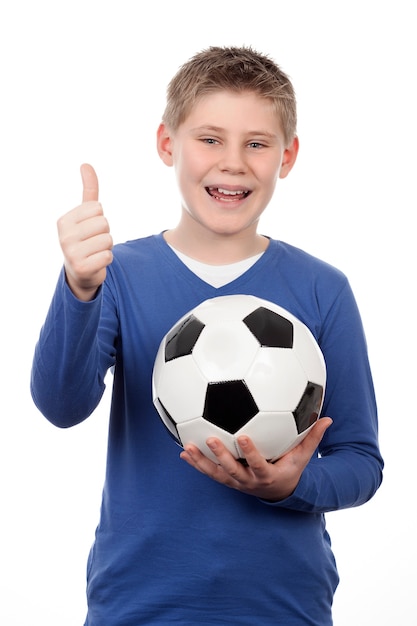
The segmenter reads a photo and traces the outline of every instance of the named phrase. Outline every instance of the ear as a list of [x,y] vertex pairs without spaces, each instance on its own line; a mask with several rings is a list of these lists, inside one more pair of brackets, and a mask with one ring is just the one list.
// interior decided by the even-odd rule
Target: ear
[[299,146],[299,141],[297,136],[295,136],[291,143],[285,148],[284,152],[280,171],[279,178],[284,178],[288,175],[295,163],[298,154]]
[[168,166],[172,166],[173,164],[172,145],[171,134],[168,128],[165,124],[161,123],[158,128],[157,133],[157,147],[158,153],[163,162]]

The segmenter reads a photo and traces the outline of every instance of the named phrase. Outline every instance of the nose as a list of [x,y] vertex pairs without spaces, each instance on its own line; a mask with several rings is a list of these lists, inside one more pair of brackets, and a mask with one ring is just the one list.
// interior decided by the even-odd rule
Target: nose
[[232,174],[241,174],[246,172],[247,166],[244,154],[244,149],[240,146],[231,144],[223,145],[218,165],[221,172],[228,172]]

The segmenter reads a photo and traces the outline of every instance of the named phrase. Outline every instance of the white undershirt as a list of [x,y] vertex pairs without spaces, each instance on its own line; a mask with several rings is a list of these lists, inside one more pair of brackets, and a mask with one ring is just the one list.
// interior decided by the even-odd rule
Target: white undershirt
[[195,274],[201,279],[217,289],[231,282],[243,274],[253,265],[259,260],[263,253],[258,254],[237,262],[231,264],[221,265],[213,265],[200,262],[184,254],[171,246],[171,248],[183,263]]

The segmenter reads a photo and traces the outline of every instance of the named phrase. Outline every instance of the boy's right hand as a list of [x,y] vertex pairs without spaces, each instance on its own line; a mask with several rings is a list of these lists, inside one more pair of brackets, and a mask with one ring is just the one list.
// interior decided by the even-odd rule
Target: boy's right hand
[[112,251],[113,243],[108,223],[104,216],[102,207],[98,200],[98,181],[96,173],[91,165],[83,164],[81,168],[81,173],[83,188],[82,204],[72,210],[60,218],[57,225],[60,244],[64,255],[64,264],[68,285],[76,297],[87,302],[93,299],[98,289],[105,279],[107,266],[111,263],[113,258]]

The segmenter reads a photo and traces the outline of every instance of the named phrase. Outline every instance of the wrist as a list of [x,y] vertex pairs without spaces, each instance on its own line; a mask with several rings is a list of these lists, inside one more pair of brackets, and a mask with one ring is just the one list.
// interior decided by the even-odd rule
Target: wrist
[[95,286],[91,287],[82,287],[74,282],[68,275],[67,272],[65,274],[66,282],[70,290],[75,297],[81,301],[88,302],[94,300],[100,287]]

